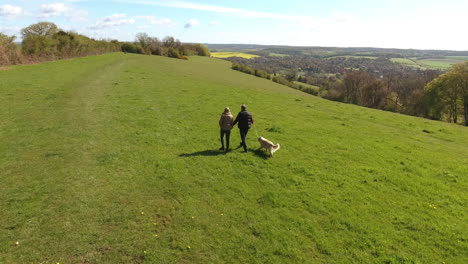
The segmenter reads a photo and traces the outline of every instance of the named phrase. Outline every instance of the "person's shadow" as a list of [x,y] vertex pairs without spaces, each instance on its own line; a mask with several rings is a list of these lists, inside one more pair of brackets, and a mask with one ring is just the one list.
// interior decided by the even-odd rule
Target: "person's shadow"
[[184,153],[179,155],[179,157],[185,157],[202,156],[216,156],[226,154],[227,152],[219,150],[205,150],[203,151],[199,151],[191,153]]

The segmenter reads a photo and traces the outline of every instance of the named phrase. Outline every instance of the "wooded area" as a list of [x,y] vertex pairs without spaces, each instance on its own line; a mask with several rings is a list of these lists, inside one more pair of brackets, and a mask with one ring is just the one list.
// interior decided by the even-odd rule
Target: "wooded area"
[[[419,51],[406,51],[394,54],[388,51],[370,52],[374,49],[364,50],[359,50],[360,54],[366,52],[367,56],[356,56],[354,52],[341,56],[316,55],[304,54],[305,50],[300,54],[298,48],[267,48],[268,52],[275,51],[280,53],[249,59],[234,57],[228,58],[233,64],[234,69],[265,78],[270,78],[277,82],[327,99],[416,116],[468,125],[468,87],[468,61],[455,65],[448,71],[409,66],[391,60],[410,52],[414,55]],[[255,50],[251,54],[268,54],[263,50]],[[319,87],[318,89],[311,89],[306,86],[311,85]],[[421,51],[421,55],[428,56],[428,51]],[[327,55],[323,47],[320,52]],[[264,77],[264,72],[268,73],[268,77]],[[447,51],[435,52],[440,54]],[[300,82],[306,85],[301,87]]]
[[21,29],[22,40],[21,45],[15,44],[16,36],[8,36],[0,33],[0,66],[6,66],[20,64],[34,63],[53,60],[102,54],[110,52],[115,52],[122,51],[132,53],[166,56],[183,59],[188,59],[184,56],[190,56],[195,55],[206,56],[210,55],[209,48],[199,44],[182,43],[178,40],[170,36],[166,37],[161,41],[155,37],[150,37],[145,33],[137,33],[135,42],[121,42],[117,40],[96,40],[72,31],[67,31],[61,30],[58,26],[53,23],[47,22],[40,22]]

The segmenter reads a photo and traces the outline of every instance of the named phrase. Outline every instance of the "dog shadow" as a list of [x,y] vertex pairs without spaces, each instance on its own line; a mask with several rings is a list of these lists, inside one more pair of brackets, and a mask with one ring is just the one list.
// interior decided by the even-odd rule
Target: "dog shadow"
[[199,151],[191,153],[184,153],[179,155],[179,157],[185,157],[202,156],[214,156],[223,155],[227,153],[225,151],[215,150],[202,150],[204,151]]
[[251,151],[257,156],[265,160],[269,159],[270,157],[270,156],[267,152],[262,150],[261,148]]

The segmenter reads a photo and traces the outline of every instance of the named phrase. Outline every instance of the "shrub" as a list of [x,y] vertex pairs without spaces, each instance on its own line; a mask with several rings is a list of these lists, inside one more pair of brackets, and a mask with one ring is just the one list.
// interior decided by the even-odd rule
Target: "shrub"
[[137,44],[129,43],[124,43],[123,45],[122,43],[121,50],[124,52],[130,53],[143,54],[145,53],[144,49],[141,46]]
[[14,41],[16,37],[15,36],[11,36],[11,37],[0,33],[0,66],[4,66],[8,65],[17,64],[21,63],[23,59],[19,48],[14,42]]
[[167,56],[170,57],[175,58],[179,58],[180,56],[179,52],[177,52],[179,51],[171,47],[167,49],[169,50],[168,51]]
[[199,56],[207,56],[209,57],[211,55],[208,47],[205,46],[200,44],[193,44],[193,48],[194,46]]
[[22,49],[24,54],[33,56],[38,57],[53,57],[55,53],[56,47],[56,41],[48,37],[40,35],[29,35],[23,40],[22,45]]

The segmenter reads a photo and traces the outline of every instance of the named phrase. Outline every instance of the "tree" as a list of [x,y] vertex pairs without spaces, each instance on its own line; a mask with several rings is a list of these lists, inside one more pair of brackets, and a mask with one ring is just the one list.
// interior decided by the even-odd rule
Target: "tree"
[[293,69],[291,70],[290,70],[287,72],[286,72],[285,76],[286,80],[289,80],[287,81],[292,82],[296,80],[296,74],[297,70]]
[[468,126],[468,62],[466,61],[462,63],[454,65],[452,69],[453,73],[453,77],[451,77],[455,79],[455,85],[458,86],[458,92],[460,93],[463,111],[464,121],[465,126]]
[[179,52],[175,49],[171,47],[168,50],[168,57],[177,58],[181,57],[180,56]]
[[19,50],[18,46],[13,41],[17,38],[14,36],[8,36],[1,33],[0,34],[0,66],[3,65],[8,65],[21,63],[22,57]]
[[193,45],[195,48],[199,56],[208,56],[208,57],[210,56],[210,52],[208,48],[208,47],[205,46],[200,44],[193,44]]
[[173,37],[169,36],[168,36],[163,39],[163,44],[166,48],[170,48],[179,49],[181,45],[181,42]]
[[32,35],[37,35],[51,38],[53,35],[59,32],[59,28],[53,23],[49,22],[40,22],[35,24],[34,24],[22,29],[21,30],[21,34],[24,40],[25,39]]
[[32,34],[25,38],[22,43],[22,49],[24,53],[24,54],[41,57],[51,57],[55,52],[55,48],[56,46],[52,38],[48,38],[44,36],[40,35],[34,35]]
[[121,50],[124,52],[140,54],[144,54],[144,50],[139,44],[129,43],[124,43],[123,45],[122,43]]
[[463,112],[464,124],[468,127],[468,62],[454,65],[450,71],[441,75],[426,85],[425,92],[426,101],[430,102],[429,107],[431,108],[432,112],[439,116],[447,115],[450,122],[458,123],[458,118],[460,114],[460,111]]

